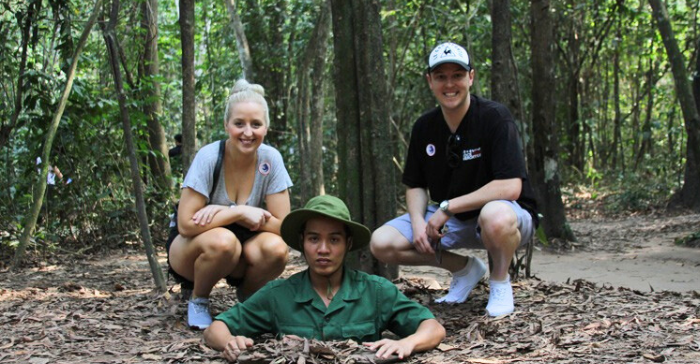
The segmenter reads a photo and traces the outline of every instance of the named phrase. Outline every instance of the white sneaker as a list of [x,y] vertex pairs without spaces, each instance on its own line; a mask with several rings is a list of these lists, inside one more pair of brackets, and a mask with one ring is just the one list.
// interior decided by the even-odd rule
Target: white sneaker
[[437,303],[462,303],[466,301],[471,291],[481,279],[484,275],[486,271],[486,266],[483,261],[482,261],[476,257],[470,257],[466,266],[461,270],[454,273],[448,294],[434,301]]
[[512,288],[509,277],[504,281],[490,281],[490,290],[488,303],[486,307],[487,314],[492,317],[494,317],[512,313],[514,310],[514,302]]
[[202,330],[210,326],[212,322],[212,318],[209,311],[209,299],[201,297],[193,298],[188,302],[188,311],[187,316],[188,324],[190,327]]

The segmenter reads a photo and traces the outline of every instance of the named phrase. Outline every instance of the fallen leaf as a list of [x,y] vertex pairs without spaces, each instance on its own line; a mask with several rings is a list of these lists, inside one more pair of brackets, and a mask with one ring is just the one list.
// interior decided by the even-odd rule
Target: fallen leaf
[[643,356],[644,358],[652,361],[658,363],[664,362],[665,361],[665,357],[663,355],[659,355],[648,353],[643,354]]
[[458,349],[458,347],[451,345],[443,343],[442,343],[438,345],[437,349],[441,351],[445,352],[453,350]]
[[502,364],[511,362],[512,361],[507,361],[495,359],[481,358],[470,359],[472,358],[466,360],[469,361],[467,362],[478,364]]
[[9,348],[13,346],[15,342],[15,338],[11,336],[10,341],[8,344],[1,346],[0,345],[0,350],[4,350]]
[[50,360],[49,358],[37,357],[32,357],[29,359],[29,363],[32,364],[46,364],[50,362]]

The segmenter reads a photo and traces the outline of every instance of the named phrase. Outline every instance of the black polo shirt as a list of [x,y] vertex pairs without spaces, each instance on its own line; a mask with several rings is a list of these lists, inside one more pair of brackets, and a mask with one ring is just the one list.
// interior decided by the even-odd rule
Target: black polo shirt
[[[520,146],[518,130],[512,116],[506,107],[499,103],[471,95],[471,103],[468,111],[455,133],[461,139],[452,149],[459,157],[451,168],[448,162],[448,140],[452,134],[439,107],[425,113],[416,122],[413,128],[402,181],[408,188],[424,188],[428,190],[432,200],[437,202],[471,193],[494,180],[501,179],[522,178],[522,193],[516,201],[534,216],[536,205],[534,194],[528,179],[524,158]],[[461,220],[478,217],[480,209],[455,215]]]

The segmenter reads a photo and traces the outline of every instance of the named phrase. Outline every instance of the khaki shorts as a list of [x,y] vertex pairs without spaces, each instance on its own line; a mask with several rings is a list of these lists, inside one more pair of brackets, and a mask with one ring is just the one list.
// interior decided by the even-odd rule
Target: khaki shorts
[[[442,245],[444,249],[456,249],[460,248],[477,249],[484,249],[484,245],[480,233],[480,227],[478,224],[478,218],[474,218],[463,221],[453,216],[447,222],[448,231],[441,240]],[[518,228],[521,234],[520,246],[522,246],[530,240],[534,233],[534,223],[531,214],[514,201],[502,200],[497,200],[510,206],[516,214],[518,222]],[[384,224],[395,228],[413,245],[413,232],[410,219],[408,212]],[[426,221],[438,210],[438,205],[428,205],[425,217]]]

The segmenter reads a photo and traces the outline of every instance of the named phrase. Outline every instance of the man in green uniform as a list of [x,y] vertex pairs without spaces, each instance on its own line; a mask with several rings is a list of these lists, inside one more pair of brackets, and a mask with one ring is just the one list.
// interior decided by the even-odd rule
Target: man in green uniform
[[[284,220],[281,227],[282,238],[289,246],[302,252],[309,266],[307,270],[297,273],[288,279],[270,282],[248,299],[216,317],[214,322],[204,333],[207,344],[223,352],[226,359],[234,362],[240,353],[253,345],[252,338],[262,334],[293,335],[321,340],[355,340],[375,351],[378,358],[387,358],[394,354],[401,358],[436,347],[445,336],[445,330],[428,309],[409,299],[388,280],[344,267],[345,256],[349,252],[366,246],[370,239],[370,231],[363,225],[351,221],[349,212],[344,202],[335,197],[326,195],[312,198],[304,208],[291,212]],[[388,330],[399,336],[400,340],[381,339],[383,330]]]

